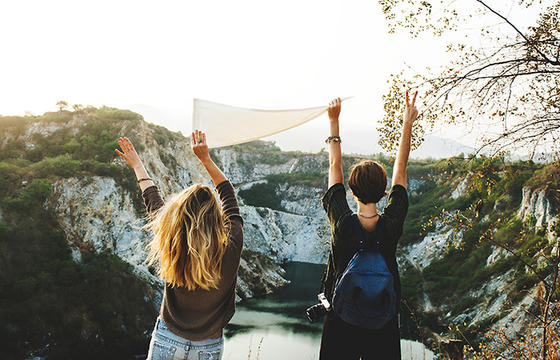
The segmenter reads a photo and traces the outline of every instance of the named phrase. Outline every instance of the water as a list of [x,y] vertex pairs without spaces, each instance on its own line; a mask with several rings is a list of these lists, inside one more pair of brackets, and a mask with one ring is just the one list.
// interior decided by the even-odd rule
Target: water
[[[297,359],[307,360],[318,359],[322,327],[322,322],[313,324],[309,322],[305,314],[306,308],[317,303],[317,294],[319,290],[320,280],[325,269],[325,265],[293,262],[284,266],[287,273],[287,277],[292,283],[282,288],[276,293],[261,299],[252,299],[237,307],[237,311],[232,320],[225,330],[225,347],[224,360],[245,359],[276,360]],[[401,340],[402,360],[432,360],[434,356],[432,352],[424,347],[422,343],[409,340]]]

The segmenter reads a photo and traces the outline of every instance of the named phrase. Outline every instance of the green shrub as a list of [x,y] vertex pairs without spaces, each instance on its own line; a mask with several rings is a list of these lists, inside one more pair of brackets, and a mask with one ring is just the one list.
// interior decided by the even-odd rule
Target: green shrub
[[402,295],[408,302],[417,305],[423,303],[423,282],[422,273],[412,265],[406,264],[408,265],[401,269],[402,274],[400,280],[401,281]]
[[[486,264],[486,260],[491,251],[489,244],[483,244],[476,248],[472,244],[461,249],[453,247],[449,249],[448,253],[440,260],[432,262],[429,266],[424,269],[423,273],[426,280],[426,289],[430,299],[440,306],[443,302],[450,303],[456,300],[460,299],[473,288],[481,285],[490,278],[491,273],[485,268]],[[463,242],[471,242],[465,238],[465,233]]]
[[0,197],[9,194],[15,190],[19,186],[20,186],[22,174],[24,170],[18,166],[5,162],[0,162]]
[[14,132],[16,136],[23,134],[28,127],[28,126],[31,121],[31,119],[25,117],[15,116],[0,116],[0,133],[5,133],[8,131]]
[[81,144],[74,138],[73,138],[63,146],[64,151],[71,154],[74,153],[78,152],[81,147]]
[[277,194],[277,185],[270,182],[260,183],[254,184],[251,188],[244,190],[239,190],[239,196],[244,200],[245,204],[260,207],[266,207],[277,210],[284,210],[281,204],[281,200]]
[[81,170],[100,176],[105,176],[112,177],[118,180],[120,176],[119,166],[112,164],[98,161],[94,160],[86,160],[81,162]]
[[466,296],[458,302],[454,304],[451,306],[451,310],[452,314],[461,314],[468,311],[472,308],[480,303],[480,299],[470,296]]
[[2,149],[0,153],[0,160],[22,158],[26,150],[25,144],[22,140],[16,139],[10,139]]
[[56,175],[64,177],[69,177],[74,176],[82,169],[80,160],[73,160],[70,154],[64,154],[66,155],[61,155],[54,158],[46,158],[37,163],[32,165],[32,169],[36,176],[43,177],[52,175]]
[[144,118],[139,114],[129,110],[125,110],[116,108],[103,106],[95,111],[95,115],[100,119],[109,120],[121,121],[132,120],[138,121]]
[[522,221],[518,217],[513,217],[506,221],[504,225],[497,229],[494,235],[495,241],[501,244],[510,245],[515,244],[517,238],[519,237],[523,227]]
[[27,187],[27,189],[19,193],[18,197],[8,197],[3,199],[2,204],[9,209],[19,211],[23,216],[23,211],[29,210],[42,203],[51,195],[52,184],[48,180],[36,178]]
[[525,185],[535,188],[541,188],[547,185],[551,186],[557,189],[560,187],[560,162],[556,161],[558,162],[551,163],[545,166],[540,169],[535,171],[531,178],[527,181]]
[[10,227],[4,223],[5,222],[0,221],[0,239],[6,238],[5,237],[8,233],[12,231],[11,227]]
[[51,359],[63,358],[68,359],[131,358],[146,351],[149,340],[148,336],[157,313],[152,303],[153,295],[148,286],[134,275],[131,266],[114,255],[89,253],[83,254],[82,263],[73,262],[63,233],[57,231],[57,222],[47,213],[15,225],[14,229],[6,229],[0,222],[0,245],[4,259],[1,264],[0,288],[3,294],[0,298],[0,334],[5,341],[1,353],[7,358],[25,358],[31,350],[42,349],[41,356]]
[[72,112],[68,111],[61,111],[57,112],[48,112],[34,118],[34,121],[49,122],[53,122],[57,123],[68,122],[72,120],[73,116]]
[[318,187],[323,187],[326,185],[327,175],[323,174],[318,171],[311,172],[303,172],[283,173],[273,174],[266,176],[266,180],[270,183],[275,185],[279,185],[285,183],[289,185],[300,185]]
[[152,130],[152,136],[160,146],[164,146],[170,141],[177,141],[187,139],[179,132],[173,132],[162,126],[156,125],[157,124],[148,123],[148,127]]

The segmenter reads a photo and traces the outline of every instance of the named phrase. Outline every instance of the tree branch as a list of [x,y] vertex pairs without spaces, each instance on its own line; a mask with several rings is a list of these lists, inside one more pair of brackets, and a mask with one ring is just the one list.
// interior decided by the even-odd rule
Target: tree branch
[[493,13],[502,19],[508,24],[519,34],[525,39],[527,43],[535,49],[539,55],[541,55],[545,61],[551,64],[556,65],[560,65],[560,62],[550,60],[547,56],[538,49],[538,47],[534,46],[533,42],[528,39],[522,32],[505,17],[490,7],[484,2],[481,0],[475,0],[481,4]]

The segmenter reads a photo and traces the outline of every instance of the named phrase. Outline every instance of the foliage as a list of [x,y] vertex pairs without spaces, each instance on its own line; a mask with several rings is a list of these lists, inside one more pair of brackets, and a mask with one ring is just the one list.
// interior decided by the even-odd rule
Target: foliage
[[264,178],[265,182],[253,184],[249,189],[240,190],[239,195],[247,205],[262,207],[266,207],[277,210],[286,211],[281,204],[280,186],[284,184],[292,186],[324,187],[326,182],[326,175],[316,171],[312,172],[300,172],[286,173],[270,174]]
[[148,123],[149,128],[152,130],[152,136],[160,146],[164,146],[170,141],[178,141],[186,139],[180,132],[173,132],[162,126],[156,125],[157,124]]
[[[443,303],[454,303],[460,301],[470,290],[480,285],[490,277],[491,273],[486,267],[486,260],[491,252],[489,244],[475,248],[474,245],[478,240],[477,231],[481,228],[476,228],[463,235],[463,248],[451,247],[445,257],[439,261],[433,261],[423,272],[426,283],[426,289],[430,297],[430,300],[439,306]],[[455,310],[460,310],[457,306]]]
[[303,172],[283,173],[273,174],[266,176],[266,180],[274,184],[281,184],[285,183],[291,185],[291,186],[298,185],[314,187],[318,187],[321,188],[325,186],[327,178],[327,174],[323,174],[318,171],[311,172]]
[[[30,350],[34,350],[33,355],[54,359],[83,358],[87,359],[110,358],[132,358],[136,355],[145,353],[149,340],[146,335],[152,326],[156,311],[151,303],[151,290],[133,274],[131,266],[114,255],[93,253],[85,249],[80,264],[73,261],[63,233],[58,228],[56,220],[42,209],[41,203],[50,195],[50,184],[42,179],[36,179],[17,197],[4,201],[3,205],[12,210],[7,215],[10,226],[0,221],[0,251],[2,258],[0,265],[0,290],[3,295],[0,300],[0,335],[4,339],[2,353],[4,360],[28,357]],[[25,221],[17,220],[25,217]]]
[[246,160],[244,154],[250,154],[256,156],[260,163],[271,165],[278,165],[283,164],[292,159],[297,152],[284,152],[272,142],[267,142],[258,140],[238,145],[233,145],[227,148],[233,149],[240,154],[237,158],[237,163],[240,165],[244,165]]
[[0,133],[2,132],[6,133],[8,130],[14,132],[15,135],[21,135],[25,130],[28,126],[31,121],[29,118],[17,116],[0,116]]
[[241,153],[277,153],[282,151],[278,146],[276,146],[274,142],[269,142],[258,140],[253,141],[246,143],[237,145],[233,145],[229,148],[233,149]]
[[[143,212],[144,206],[133,174],[124,163],[119,165],[114,163],[118,157],[114,151],[118,146],[118,139],[125,131],[134,142],[137,127],[142,118],[139,114],[130,111],[107,107],[96,108],[79,106],[74,108],[74,113],[66,110],[59,112],[52,112],[33,118],[9,117],[0,117],[0,128],[5,127],[13,135],[23,134],[24,129],[21,124],[28,126],[32,123],[41,126],[47,122],[64,123],[70,121],[76,116],[80,120],[75,127],[62,126],[45,136],[42,132],[33,133],[29,143],[25,144],[21,138],[16,137],[8,140],[0,153],[0,191],[0,197],[13,194],[23,181],[31,182],[35,178],[46,178],[55,176],[64,177],[95,175],[112,177],[131,193],[137,213]],[[160,127],[159,133],[174,138],[181,136]],[[165,157],[166,165],[176,166],[175,158]],[[137,149],[141,152],[144,146],[138,141]]]
[[32,182],[27,188],[27,189],[19,193],[18,197],[8,197],[3,199],[1,203],[8,209],[17,211],[26,212],[43,203],[51,194],[51,187],[52,185],[48,180],[36,178]]
[[59,108],[59,112],[61,112],[67,108],[68,106],[68,105],[67,101],[62,100],[58,100],[56,104]]
[[[534,219],[529,218],[523,221],[515,216],[520,199],[521,190],[524,185],[531,182],[531,175],[538,167],[531,163],[504,164],[501,158],[483,158],[475,162],[466,163],[464,167],[469,184],[466,190],[477,194],[478,199],[459,211],[446,211],[440,220],[464,234],[463,242],[451,249],[442,262],[434,263],[425,269],[430,298],[437,303],[444,300],[447,304],[455,298],[445,292],[446,286],[454,285],[454,291],[461,295],[467,295],[462,289],[466,277],[470,283],[476,285],[510,269],[514,271],[515,280],[509,288],[506,306],[513,306],[528,295],[528,291],[538,285],[542,290],[544,300],[539,313],[529,312],[535,316],[535,321],[543,322],[541,342],[532,349],[541,348],[543,360],[550,359],[546,356],[549,339],[554,337],[554,309],[560,299],[558,295],[558,276],[560,256],[557,251],[551,255],[552,245],[548,241],[546,231],[536,228]],[[509,257],[500,259],[489,266],[485,266],[484,261],[489,253],[480,253],[491,246],[500,248],[506,251]],[[520,355],[517,351],[525,352],[525,357],[530,358],[529,349],[518,350],[513,344],[524,339],[517,337],[508,344],[500,343],[500,335],[495,333],[492,346],[506,346],[502,350]],[[473,344],[483,329],[479,326],[464,329],[464,336]],[[550,179],[545,174],[555,174],[550,166],[535,172],[536,179]],[[546,185],[552,193],[559,190],[554,188],[555,181],[549,181]],[[451,268],[445,265],[451,261],[456,263],[462,261],[458,266]],[[470,273],[462,266],[470,263],[470,268],[478,270]],[[499,210],[497,201],[509,197],[508,201],[502,202]],[[489,350],[483,342],[479,348]],[[452,310],[459,311],[457,304]],[[508,194],[507,190],[516,192]]]
[[54,158],[44,158],[40,161],[32,165],[31,169],[36,176],[44,177],[51,175],[55,175],[63,177],[69,177],[77,174],[80,169],[81,171],[81,162],[78,160],[73,160],[69,154],[64,154],[66,155],[61,155]]
[[[406,260],[401,269],[403,296],[408,311],[417,323],[438,333],[443,332],[440,321],[454,318],[460,314],[468,314],[480,304],[493,302],[487,297],[477,298],[472,296],[472,290],[481,287],[490,280],[509,271],[513,271],[514,280],[503,290],[507,295],[505,312],[515,306],[537,286],[541,286],[551,306],[557,306],[560,292],[551,280],[558,269],[557,256],[550,255],[553,245],[548,243],[546,232],[535,228],[533,220],[523,221],[515,216],[521,202],[522,188],[527,185],[539,189],[539,181],[548,185],[547,197],[557,191],[553,165],[544,166],[528,162],[509,163],[499,157],[490,158],[482,156],[465,159],[459,157],[426,164],[426,173],[422,173],[421,166],[416,170],[424,180],[418,189],[410,193],[408,214],[399,243],[400,247],[422,240],[426,232],[435,230],[435,224],[447,225],[454,231],[457,241],[450,244],[442,258],[433,261],[421,271]],[[501,316],[489,316],[479,323],[465,323],[458,331],[445,330],[449,335],[465,339],[476,346],[486,330]],[[488,256],[497,247],[506,250],[506,255],[487,265]],[[426,313],[421,306],[424,302],[424,291],[438,311]],[[449,195],[460,182],[465,185],[463,194],[453,199]],[[545,310],[549,315],[548,325],[553,323],[552,311]]]
[[4,162],[0,162],[0,199],[4,196],[12,193],[19,184],[23,171],[19,166],[9,163]]
[[[524,324],[523,332],[512,336],[512,331],[507,331],[506,329],[490,330],[483,334],[483,340],[475,348],[471,345],[467,346],[467,351],[464,359],[473,360],[502,359],[534,359],[553,360],[558,359],[560,352],[560,334],[556,328],[552,327],[545,341],[546,345],[544,353],[541,347],[543,340],[539,331],[541,326],[537,323],[531,322]],[[553,318],[560,319],[560,315],[555,308]],[[541,306],[546,301],[542,297],[538,299]]]
[[556,209],[560,209],[560,161],[556,161],[558,162],[551,163],[547,165],[541,169],[537,170],[531,178],[527,181],[526,185],[534,189],[545,189],[548,195]]
[[[17,359],[37,356],[52,359],[85,358],[136,358],[145,354],[148,344],[148,337],[158,310],[153,307],[155,295],[149,285],[135,275],[131,266],[110,253],[97,254],[79,239],[71,239],[80,249],[81,261],[75,262],[72,258],[66,237],[60,230],[56,220],[44,207],[52,192],[52,182],[61,177],[90,177],[95,175],[112,177],[132,195],[136,210],[143,214],[144,206],[134,174],[128,167],[115,162],[118,137],[125,133],[134,140],[141,116],[130,111],[104,107],[98,108],[73,106],[74,113],[64,109],[35,117],[0,117],[0,132],[4,141],[0,154],[0,206],[2,213],[0,224],[0,290],[3,295],[0,300],[0,335],[5,341],[0,357],[7,359]],[[181,136],[161,128],[156,133],[171,139]],[[38,130],[23,140],[23,136],[32,124]],[[164,155],[163,161],[169,166],[177,166],[173,159]],[[136,149],[145,149],[139,142]]]
[[[442,120],[449,124],[461,124],[470,129],[484,129],[481,150],[487,148],[495,155],[507,150],[519,149],[529,151],[534,155],[538,151],[554,151],[558,156],[560,105],[559,83],[560,59],[560,1],[539,2],[522,0],[513,5],[521,11],[524,7],[531,8],[526,14],[537,13],[532,25],[523,31],[504,15],[513,11],[509,3],[501,5],[479,0],[473,2],[473,6],[464,6],[459,2],[437,1],[379,0],[382,10],[388,20],[391,33],[406,28],[414,37],[428,31],[437,36],[450,31],[461,30],[465,40],[448,44],[446,50],[454,59],[440,70],[427,68],[420,74],[410,74],[404,71],[392,75],[389,80],[389,89],[384,97],[385,115],[380,131],[382,135],[380,144],[391,152],[395,152],[402,122],[404,90],[419,89],[420,114],[413,133],[413,147],[420,143],[425,132],[430,130]],[[474,47],[468,44],[481,44]],[[491,127],[485,126],[490,121]]]
[[423,300],[423,294],[424,294],[422,286],[418,286],[424,282],[422,272],[413,266],[409,263],[405,263],[405,266],[400,269],[401,275],[400,280],[401,284],[402,294],[405,294],[407,300],[415,304],[420,304]]
[[267,207],[271,209],[284,211],[284,209],[281,204],[281,200],[278,194],[277,184],[270,182],[265,182],[261,183],[257,183],[253,185],[248,189],[240,190],[238,195],[244,200],[245,204],[260,207]]

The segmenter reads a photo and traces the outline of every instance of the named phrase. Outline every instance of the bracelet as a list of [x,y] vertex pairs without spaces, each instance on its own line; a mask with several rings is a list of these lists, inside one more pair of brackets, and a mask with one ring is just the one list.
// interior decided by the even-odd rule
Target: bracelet
[[338,136],[329,136],[325,141],[327,143],[331,143],[329,142],[333,141],[337,143],[341,143],[341,138]]
[[150,178],[140,178],[142,179],[138,179],[138,183],[142,182],[143,181],[149,181],[147,180],[152,181],[154,181]]

